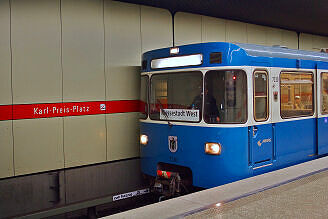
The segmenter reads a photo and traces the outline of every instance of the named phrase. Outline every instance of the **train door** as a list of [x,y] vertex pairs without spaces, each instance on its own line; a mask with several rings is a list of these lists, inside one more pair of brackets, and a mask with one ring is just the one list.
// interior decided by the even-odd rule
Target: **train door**
[[249,133],[250,137],[251,161],[250,163],[253,167],[253,169],[257,169],[263,167],[272,165],[273,151],[273,127],[270,122],[269,99],[269,94],[268,90],[269,86],[269,78],[267,70],[255,70],[253,74],[253,116],[255,121],[254,125],[250,127],[250,131]]
[[328,130],[328,70],[317,70],[317,117],[318,115],[317,122],[317,149],[318,155],[327,154],[328,152],[328,140],[327,136]]

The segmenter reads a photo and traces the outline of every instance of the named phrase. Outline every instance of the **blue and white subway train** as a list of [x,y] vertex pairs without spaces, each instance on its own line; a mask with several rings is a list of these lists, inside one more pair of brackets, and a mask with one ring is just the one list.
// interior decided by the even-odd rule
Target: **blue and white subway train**
[[143,54],[141,80],[141,90],[142,110],[140,122],[141,164],[143,173],[155,179],[155,187],[171,195],[181,190],[180,184],[184,187],[190,186],[209,188],[318,158],[328,153],[328,54],[324,53],[295,50],[279,47],[273,47],[245,44],[220,43],[218,42],[187,45],[150,51]]

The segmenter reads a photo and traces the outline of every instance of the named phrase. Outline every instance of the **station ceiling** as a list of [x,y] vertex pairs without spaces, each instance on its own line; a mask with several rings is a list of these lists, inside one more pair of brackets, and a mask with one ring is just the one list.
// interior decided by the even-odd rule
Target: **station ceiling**
[[171,13],[180,12],[186,12],[221,18],[235,20],[255,24],[280,28],[294,31],[319,35],[328,36],[328,2],[325,0],[263,0],[119,0],[119,1],[150,6],[168,9]]

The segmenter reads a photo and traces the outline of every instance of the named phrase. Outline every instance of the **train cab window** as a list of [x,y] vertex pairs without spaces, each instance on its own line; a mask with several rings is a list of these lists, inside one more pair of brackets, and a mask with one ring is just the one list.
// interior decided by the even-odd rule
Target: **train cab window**
[[246,73],[241,70],[211,70],[206,73],[205,77],[204,100],[204,119],[206,123],[245,123],[247,120],[247,82]]
[[328,73],[322,73],[321,76],[321,113],[324,114],[328,114]]
[[140,114],[139,118],[142,119],[146,119],[148,115],[148,80],[149,82],[148,76],[144,76],[146,75],[142,76],[141,77],[140,97]]
[[161,74],[155,74],[151,77],[150,108],[149,115],[151,119],[156,120],[173,121],[194,122],[198,122],[201,120],[202,110],[202,102],[203,98],[202,94],[203,84],[203,74],[199,71],[192,72],[176,72]]
[[254,119],[257,121],[263,121],[267,120],[268,116],[268,76],[266,71],[255,71],[254,74]]
[[313,115],[314,110],[313,97],[313,91],[314,87],[313,80],[313,73],[286,72],[282,72],[280,76],[280,82],[281,98],[280,102],[281,112],[281,118],[289,118],[305,116],[309,116]]

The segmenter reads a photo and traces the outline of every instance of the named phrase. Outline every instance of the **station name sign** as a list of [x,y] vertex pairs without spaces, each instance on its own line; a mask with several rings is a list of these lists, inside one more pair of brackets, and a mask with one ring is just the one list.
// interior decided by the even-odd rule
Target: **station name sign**
[[0,121],[7,120],[27,119],[46,118],[57,117],[78,116],[87,115],[108,114],[115,113],[136,112],[140,111],[140,100],[122,100],[120,101],[101,101],[79,102],[53,103],[29,104],[2,105],[0,105]]

